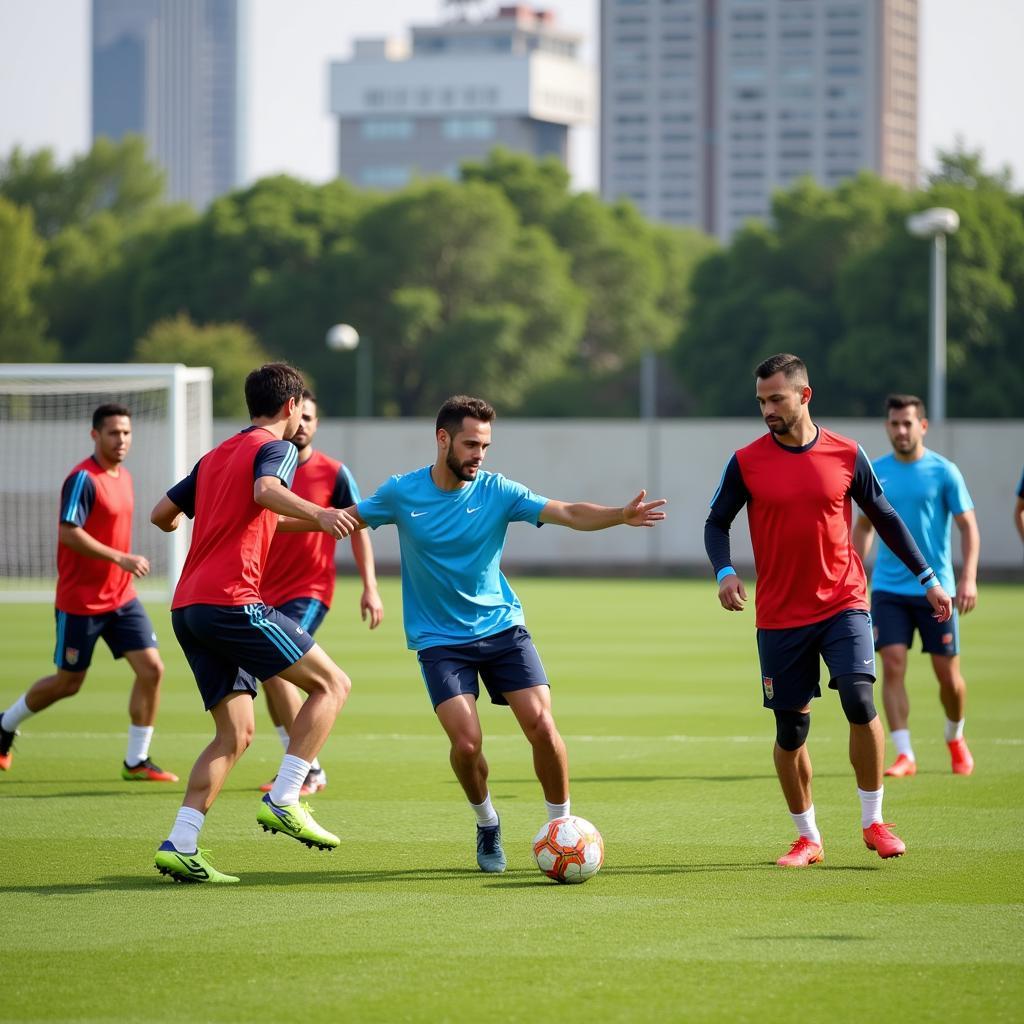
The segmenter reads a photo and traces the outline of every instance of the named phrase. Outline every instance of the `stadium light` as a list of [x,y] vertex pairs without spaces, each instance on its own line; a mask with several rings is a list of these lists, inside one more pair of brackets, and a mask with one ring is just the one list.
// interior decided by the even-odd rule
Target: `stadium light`
[[373,413],[372,376],[372,344],[369,336],[361,336],[354,326],[344,323],[339,323],[330,327],[326,332],[325,341],[327,347],[333,351],[356,351],[356,414],[358,418],[371,418]]
[[931,421],[936,424],[945,422],[946,374],[946,236],[957,231],[960,221],[957,211],[946,208],[930,208],[907,217],[906,228],[914,237],[932,240],[930,287],[929,399],[928,406]]

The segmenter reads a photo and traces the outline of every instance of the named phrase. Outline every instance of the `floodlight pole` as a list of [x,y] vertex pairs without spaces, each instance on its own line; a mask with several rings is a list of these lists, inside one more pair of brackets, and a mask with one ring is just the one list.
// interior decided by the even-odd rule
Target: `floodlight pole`
[[930,335],[929,358],[929,403],[928,408],[930,420],[937,425],[944,423],[947,385],[947,375],[946,250],[947,246],[945,233],[939,231],[932,239],[930,286]]

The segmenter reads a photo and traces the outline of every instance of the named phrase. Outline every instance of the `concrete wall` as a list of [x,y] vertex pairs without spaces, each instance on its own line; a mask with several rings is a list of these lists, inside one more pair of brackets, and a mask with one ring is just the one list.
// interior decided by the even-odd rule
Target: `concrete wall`
[[[644,573],[707,568],[703,545],[703,525],[711,499],[731,452],[755,438],[763,428],[757,418],[746,420],[664,420],[648,425],[638,421],[596,420],[498,420],[486,465],[550,498],[622,504],[644,486],[650,495],[669,499],[669,521],[651,530],[614,529],[596,534],[581,534],[553,526],[538,530],[519,523],[509,527],[505,564],[551,571],[595,572],[601,570]],[[1024,421],[960,421],[929,432],[929,446],[958,462],[975,501],[982,539],[981,567],[1003,570],[1022,568],[1022,544],[1011,523],[1014,497],[1024,463]],[[348,465],[365,495],[390,475],[403,473],[434,461],[433,423],[425,420],[334,420],[321,421],[316,445]],[[858,440],[873,459],[890,450],[881,420],[821,420],[823,425]],[[386,568],[399,562],[396,530],[383,526],[373,533],[378,559]],[[744,514],[733,528],[733,553],[737,565],[749,565],[752,560]],[[217,442],[238,428],[236,424],[216,420],[213,433]],[[954,526],[954,555],[960,550]]]

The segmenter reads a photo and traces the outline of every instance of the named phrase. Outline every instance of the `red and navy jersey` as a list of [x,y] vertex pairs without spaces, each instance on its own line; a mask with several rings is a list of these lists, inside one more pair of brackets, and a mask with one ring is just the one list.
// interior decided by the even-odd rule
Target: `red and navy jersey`
[[[276,607],[299,597],[314,598],[329,607],[333,597],[336,576],[334,559],[336,538],[322,531],[300,533],[276,533],[273,539],[261,584],[261,595],[265,604]],[[306,461],[298,464],[292,485],[295,494],[322,507],[347,508],[361,500],[355,481],[343,464],[315,450]]]
[[[79,527],[100,543],[125,553],[130,552],[134,496],[131,476],[122,465],[114,476],[101,466],[93,455],[78,464],[64,481],[61,497],[60,522]],[[75,615],[97,615],[116,610],[136,597],[132,575],[112,562],[83,555],[58,542],[57,562],[58,574],[55,605],[58,610]]]
[[796,628],[824,620],[847,609],[869,609],[864,569],[851,541],[852,501],[856,501],[884,541],[925,586],[935,578],[908,531],[887,500],[866,455],[855,441],[819,427],[814,439],[803,447],[784,446],[770,432],[734,454],[728,463],[705,526],[705,547],[720,580],[731,571],[728,528],[742,507],[746,505],[756,571],[756,626],[763,629]]
[[279,515],[257,504],[253,498],[254,482],[262,476],[275,476],[290,487],[297,462],[297,449],[288,441],[279,440],[262,427],[250,427],[231,437],[201,458],[190,475],[166,492],[169,499],[188,516],[195,519],[190,547],[172,602],[172,609],[197,604],[236,606],[261,603],[260,585],[267,555]]

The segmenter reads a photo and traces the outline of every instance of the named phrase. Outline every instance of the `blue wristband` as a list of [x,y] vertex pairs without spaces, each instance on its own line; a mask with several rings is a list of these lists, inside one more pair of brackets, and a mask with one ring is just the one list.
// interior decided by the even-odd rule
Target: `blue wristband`
[[736,575],[735,569],[731,566],[726,566],[717,573],[716,579],[719,584],[727,577],[731,575]]

